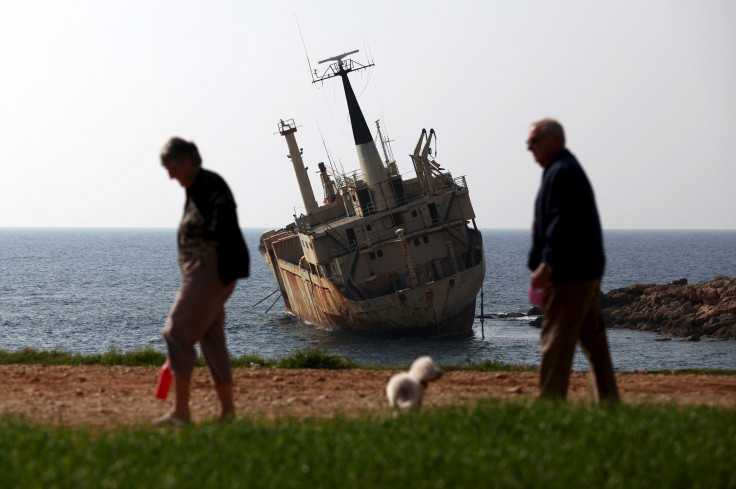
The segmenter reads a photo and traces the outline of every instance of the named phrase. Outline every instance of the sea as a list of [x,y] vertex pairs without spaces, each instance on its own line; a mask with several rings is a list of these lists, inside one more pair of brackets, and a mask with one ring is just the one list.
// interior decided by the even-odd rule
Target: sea
[[[176,229],[55,228],[0,228],[0,350],[14,351],[28,347],[40,350],[57,350],[81,354],[102,353],[113,350],[124,352],[147,348],[166,351],[160,333],[180,282],[176,253]],[[274,360],[308,348],[320,348],[329,353],[367,365],[406,366],[419,355],[431,355],[439,365],[459,365],[489,360],[509,364],[539,365],[539,329],[529,325],[530,318],[475,319],[472,336],[460,339],[416,338],[389,339],[362,334],[329,331],[301,322],[285,312],[272,276],[258,250],[258,240],[263,229],[243,229],[251,256],[251,276],[239,282],[226,307],[226,331],[229,350],[234,357],[249,354]],[[605,230],[604,234],[608,264],[602,285],[603,292],[637,283],[665,284],[686,277],[689,283],[709,280],[718,275],[736,276],[736,231]],[[736,369],[736,340],[683,342],[678,337],[664,342],[659,334],[626,329],[607,330],[616,371],[699,368]],[[529,272],[525,264],[531,235],[525,230],[483,230],[487,269],[482,296],[478,295],[477,312],[488,314],[526,313],[531,307],[528,303]],[[588,370],[586,359],[578,349],[573,366],[574,370]]]

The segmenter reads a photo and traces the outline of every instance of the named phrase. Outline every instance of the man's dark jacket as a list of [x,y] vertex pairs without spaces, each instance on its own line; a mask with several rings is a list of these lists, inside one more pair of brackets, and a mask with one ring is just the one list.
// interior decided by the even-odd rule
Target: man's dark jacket
[[235,200],[225,180],[217,174],[201,168],[192,186],[186,189],[187,200],[192,199],[197,207],[204,220],[206,231],[202,237],[207,241],[215,243],[218,259],[219,274],[223,284],[227,285],[234,280],[249,276],[249,254],[238,223]]
[[592,188],[582,168],[572,153],[565,148],[544,169],[541,185],[536,198],[531,250],[528,259],[528,267],[533,270],[541,263],[546,263],[552,267],[553,274],[551,278],[552,282],[568,282],[590,280],[602,277],[605,265],[605,259],[601,227]]

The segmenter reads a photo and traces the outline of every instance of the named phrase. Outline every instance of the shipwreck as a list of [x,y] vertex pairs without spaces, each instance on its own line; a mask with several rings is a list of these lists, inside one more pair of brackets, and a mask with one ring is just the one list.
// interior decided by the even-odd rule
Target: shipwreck
[[360,169],[341,173],[319,162],[319,171],[324,197],[320,205],[316,201],[296,138],[297,126],[293,119],[280,120],[277,131],[285,138],[306,212],[281,229],[268,231],[261,236],[259,249],[271,270],[287,311],[304,321],[329,330],[343,329],[392,335],[446,336],[471,334],[477,297],[485,276],[485,258],[482,236],[475,223],[475,216],[465,176],[454,177],[433,158],[430,147],[435,131],[422,130],[411,158],[415,177],[406,179],[400,174],[388,141],[382,134],[380,122],[376,121],[378,139],[382,146],[383,160],[350,83],[348,73],[368,67],[348,58],[354,51],[321,61],[330,65],[314,82],[340,76],[344,88]]

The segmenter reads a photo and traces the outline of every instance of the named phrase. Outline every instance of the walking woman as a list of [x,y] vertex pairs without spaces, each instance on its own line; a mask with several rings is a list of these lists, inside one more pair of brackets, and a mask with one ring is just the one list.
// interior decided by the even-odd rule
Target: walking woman
[[196,359],[195,343],[199,343],[208,367],[221,407],[220,422],[234,415],[232,375],[224,331],[225,317],[225,303],[235,288],[235,280],[249,275],[249,255],[238,222],[234,198],[226,182],[218,174],[202,168],[200,155],[195,144],[176,137],[168,141],[161,152],[161,162],[171,178],[177,180],[186,191],[186,200],[178,234],[178,259],[181,272],[181,284],[163,330],[163,337],[168,349],[170,366],[173,373],[175,389],[175,409],[156,421],[157,425],[183,426],[190,422],[190,381]]

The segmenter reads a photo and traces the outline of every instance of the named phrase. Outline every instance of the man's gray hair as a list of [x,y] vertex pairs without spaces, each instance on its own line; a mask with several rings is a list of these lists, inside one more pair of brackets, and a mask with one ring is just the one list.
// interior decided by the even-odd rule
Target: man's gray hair
[[559,136],[564,143],[565,137],[564,130],[562,126],[557,120],[550,118],[545,118],[538,121],[533,124],[534,126],[539,128],[539,135],[548,135]]

